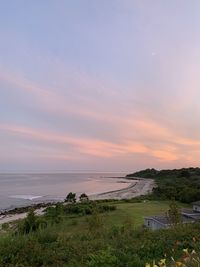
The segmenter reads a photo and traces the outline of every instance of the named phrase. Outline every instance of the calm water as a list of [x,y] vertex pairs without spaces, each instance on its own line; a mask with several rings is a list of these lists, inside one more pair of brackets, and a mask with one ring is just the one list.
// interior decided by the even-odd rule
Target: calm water
[[[28,205],[32,203],[36,203],[45,201],[56,200],[63,200],[70,191],[75,192],[79,195],[84,192],[89,195],[108,191],[120,189],[128,186],[125,180],[118,178],[119,177],[123,177],[126,175],[123,173],[67,173],[45,174],[33,173],[31,174],[0,174],[0,209],[7,209],[12,208],[18,206],[23,206]],[[116,178],[110,178],[112,177],[118,177]]]

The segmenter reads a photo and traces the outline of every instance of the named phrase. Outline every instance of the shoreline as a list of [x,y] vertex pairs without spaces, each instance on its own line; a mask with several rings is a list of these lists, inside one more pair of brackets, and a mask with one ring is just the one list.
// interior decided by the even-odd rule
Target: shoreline
[[127,187],[117,190],[110,191],[97,194],[89,195],[89,199],[92,200],[115,199],[118,200],[126,199],[129,199],[140,196],[145,195],[152,192],[153,187],[155,187],[155,181],[152,179],[140,178],[136,177],[126,178],[125,176],[125,179],[129,180],[131,184]]
[[[126,187],[121,189],[104,192],[98,194],[94,194],[88,195],[89,199],[93,201],[98,200],[111,199],[116,200],[129,199],[140,196],[145,195],[152,192],[153,187],[155,186],[155,182],[153,179],[149,179],[134,177],[128,178],[124,177],[124,179],[130,180],[130,184]],[[30,208],[34,208],[35,212],[37,216],[43,215],[43,211],[44,211],[46,207],[55,205],[57,203],[63,203],[63,201],[59,201],[55,202],[52,201],[47,203],[43,202],[36,204],[34,204],[27,206],[16,208],[2,212],[1,211],[0,220],[0,225],[4,224],[5,223],[9,223],[22,219],[26,218],[28,211]]]
[[[57,203],[61,203],[64,202],[65,196],[53,196],[49,195],[35,196],[31,195],[32,197],[33,198],[22,198],[25,196],[30,196],[28,195],[15,195],[20,197],[18,198],[21,200],[25,199],[24,200],[25,202],[18,205],[19,204],[14,205],[13,203],[10,207],[0,209],[0,218],[2,214],[3,215],[10,214],[21,213],[32,207],[32,208],[36,209],[42,207],[46,207],[50,205],[53,205]],[[113,192],[127,188],[131,183],[130,179],[121,176],[117,177],[109,176],[111,177],[104,177],[102,178],[110,179],[114,179],[116,180],[115,184],[122,184],[121,188],[116,189],[112,190]],[[110,192],[110,188],[106,190],[105,187],[103,191],[97,192],[86,193],[89,197],[95,195],[103,194],[106,193]],[[77,200],[81,194],[86,192],[81,192],[71,191],[76,193],[76,194]],[[128,186],[124,186],[124,184],[128,184]],[[17,196],[16,199],[18,199]]]

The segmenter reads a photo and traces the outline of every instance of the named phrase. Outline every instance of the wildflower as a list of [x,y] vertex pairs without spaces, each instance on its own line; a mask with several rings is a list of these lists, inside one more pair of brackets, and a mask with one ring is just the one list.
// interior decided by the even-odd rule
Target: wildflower
[[161,259],[159,263],[159,265],[164,267],[165,265],[166,267],[166,259]]
[[148,264],[147,262],[145,267],[151,267],[149,263]]
[[188,249],[187,247],[187,249],[183,249],[183,251],[185,254],[189,254]]

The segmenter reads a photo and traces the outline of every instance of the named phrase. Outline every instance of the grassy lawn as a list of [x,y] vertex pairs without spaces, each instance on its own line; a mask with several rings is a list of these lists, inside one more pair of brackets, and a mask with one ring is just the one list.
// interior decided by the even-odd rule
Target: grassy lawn
[[[135,227],[137,227],[143,224],[145,216],[157,215],[165,213],[169,208],[169,201],[147,201],[145,202],[137,203],[117,202],[109,203],[109,205],[116,205],[117,209],[114,211],[102,214],[104,225],[110,227],[113,225],[121,225],[127,222],[127,221],[132,222]],[[76,232],[77,233],[82,233],[87,229],[88,225],[87,220],[91,217],[89,216],[83,216],[79,217],[76,216],[66,217],[60,225],[59,223],[59,233],[66,235]],[[181,207],[189,207],[181,203],[177,204]],[[57,224],[53,228],[58,231]]]
[[[165,213],[169,208],[169,201],[145,201],[147,202],[135,203],[128,203],[124,202],[120,203],[114,203],[112,204],[117,206],[117,210],[112,212],[108,213],[105,218],[106,224],[116,224],[118,225],[124,223],[127,219],[132,221],[135,226],[136,227],[143,224],[145,215],[146,216],[157,215]],[[187,206],[181,203],[179,203],[177,204],[181,207],[185,207]]]
[[[149,201],[138,203],[130,203],[122,201],[120,202],[109,202],[108,205],[114,205],[118,208],[113,211],[104,213],[100,215],[105,226],[109,228],[114,225],[122,225],[126,223],[131,222],[134,227],[138,227],[144,223],[144,217],[146,216],[157,215],[165,213],[169,208],[169,201]],[[74,233],[78,234],[80,233],[87,232],[88,228],[88,221],[91,217],[91,215],[82,216],[72,215],[63,216],[63,220],[58,224],[49,225],[48,227],[49,231],[59,233],[60,236],[69,236]],[[177,203],[181,207],[189,207],[181,203]]]

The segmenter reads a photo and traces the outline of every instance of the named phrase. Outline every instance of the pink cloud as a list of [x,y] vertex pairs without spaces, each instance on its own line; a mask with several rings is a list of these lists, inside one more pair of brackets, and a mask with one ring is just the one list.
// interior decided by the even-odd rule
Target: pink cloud
[[1,131],[5,131],[20,137],[44,142],[48,142],[49,144],[54,143],[73,146],[76,150],[76,151],[80,153],[87,154],[99,157],[110,157],[115,156],[119,154],[136,153],[141,153],[148,152],[144,145],[135,142],[129,143],[125,142],[121,144],[117,144],[112,142],[106,142],[101,140],[88,138],[82,138],[71,136],[67,134],[60,134],[53,132],[23,127],[15,125],[9,125],[1,124],[0,127]]
[[[85,103],[79,106],[77,102],[69,103],[70,101],[66,102],[66,98],[56,93],[50,88],[44,88],[23,78],[6,72],[0,72],[0,79],[15,86],[15,90],[21,90],[24,94],[28,94],[33,97],[41,109],[53,114],[60,114],[65,115],[70,114],[93,119],[103,124],[105,122],[115,125],[117,133],[117,138],[112,141],[106,141],[99,138],[86,138],[73,136],[67,133],[65,134],[47,130],[40,130],[16,125],[0,124],[0,130],[8,132],[18,137],[39,141],[44,143],[53,144],[69,145],[73,147],[73,152],[68,151],[64,152],[58,149],[53,150],[51,155],[45,152],[40,151],[40,155],[49,158],[53,157],[65,159],[75,159],[85,155],[104,158],[114,158],[120,156],[125,160],[128,155],[137,154],[141,154],[149,156],[158,161],[172,162],[181,159],[187,161],[192,161],[192,155],[200,155],[195,151],[200,149],[200,140],[195,140],[191,138],[187,138],[172,128],[168,127],[164,122],[158,122],[152,118],[151,120],[146,112],[141,110],[127,109],[127,114],[115,113],[115,109],[109,113],[103,106],[99,105],[98,101],[94,101],[85,95]],[[90,78],[86,76],[85,84],[90,86]],[[97,82],[96,86],[103,89],[103,85]],[[189,151],[188,155],[184,155],[183,146],[185,151]],[[95,80],[91,82],[95,87]],[[80,100],[84,100],[80,96]],[[98,107],[95,109],[95,104]]]

